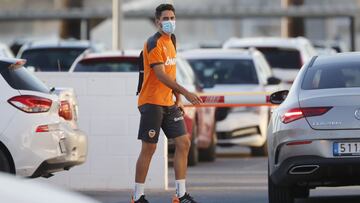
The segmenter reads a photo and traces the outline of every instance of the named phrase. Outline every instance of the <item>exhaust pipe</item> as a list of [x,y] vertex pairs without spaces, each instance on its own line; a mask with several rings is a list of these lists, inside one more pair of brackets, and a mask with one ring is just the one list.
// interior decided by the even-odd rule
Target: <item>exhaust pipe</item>
[[290,169],[289,174],[294,175],[305,175],[314,173],[319,167],[319,165],[301,165],[299,166],[295,166]]

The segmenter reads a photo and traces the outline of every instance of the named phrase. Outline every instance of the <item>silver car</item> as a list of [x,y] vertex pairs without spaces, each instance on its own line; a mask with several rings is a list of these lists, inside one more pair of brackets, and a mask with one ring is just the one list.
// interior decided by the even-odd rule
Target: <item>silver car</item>
[[274,110],[268,127],[269,171],[268,175],[269,197],[269,203],[293,203],[295,198],[308,198],[310,189],[323,186],[337,186],[360,185],[360,53],[348,53],[314,57],[306,64],[302,68],[296,78],[290,91],[281,91],[273,93],[270,97],[271,103],[282,104]]

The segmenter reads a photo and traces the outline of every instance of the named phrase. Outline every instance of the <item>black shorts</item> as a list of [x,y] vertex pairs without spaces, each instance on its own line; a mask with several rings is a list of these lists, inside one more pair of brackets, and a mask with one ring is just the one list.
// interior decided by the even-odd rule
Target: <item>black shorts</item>
[[149,143],[157,143],[159,138],[160,128],[163,130],[167,138],[169,139],[184,135],[186,134],[186,130],[184,120],[181,110],[175,105],[171,106],[163,106],[152,104],[145,104],[138,107],[141,114],[140,124],[138,136],[138,139],[142,140]]

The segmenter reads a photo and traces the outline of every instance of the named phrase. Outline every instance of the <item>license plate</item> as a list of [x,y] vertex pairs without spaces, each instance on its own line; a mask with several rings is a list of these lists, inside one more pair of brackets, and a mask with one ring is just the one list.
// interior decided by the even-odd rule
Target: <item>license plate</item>
[[61,153],[66,153],[66,150],[65,139],[61,139],[59,142],[60,149]]
[[333,145],[333,152],[334,156],[360,156],[360,142],[334,142]]

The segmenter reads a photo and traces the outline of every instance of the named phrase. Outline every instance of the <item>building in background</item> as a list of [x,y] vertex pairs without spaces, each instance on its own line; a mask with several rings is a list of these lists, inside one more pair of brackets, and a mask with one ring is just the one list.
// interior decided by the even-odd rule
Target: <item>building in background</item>
[[[188,20],[179,17],[177,21],[177,29],[178,41],[181,48],[188,48],[202,46],[217,46],[230,37],[235,36],[239,37],[262,36],[281,36],[281,22],[280,18],[245,18],[240,20],[228,19],[204,20],[200,19]],[[182,9],[195,10],[198,8],[211,10],[232,9],[236,9],[244,7],[281,7],[281,0],[224,0],[220,1],[216,0],[123,0],[125,8],[144,10],[144,9],[153,11],[158,4],[165,2],[174,2],[176,9]],[[16,40],[26,39],[53,38],[58,38],[62,32],[63,24],[61,21],[20,21],[0,22],[0,41],[9,44]],[[334,18],[332,19],[305,19],[305,36],[312,40],[341,40],[349,44],[349,19]],[[125,19],[123,26],[123,47],[127,49],[136,49],[141,48],[147,37],[156,31],[156,29],[151,19]],[[65,0],[0,0],[1,6],[0,11],[4,10],[31,9],[36,10],[63,9]],[[107,20],[96,22],[90,33],[90,37],[92,41],[104,43],[106,47],[111,48],[112,30],[111,18]],[[355,6],[359,5],[359,0],[304,0],[304,5],[330,6],[334,7]],[[111,9],[112,4],[111,0],[70,0],[73,1],[81,1],[81,5],[86,8],[106,8]]]

